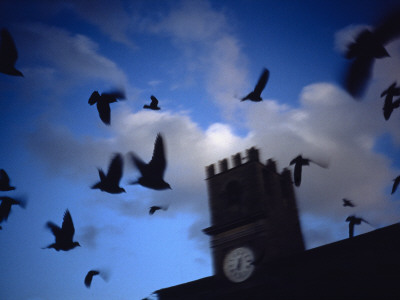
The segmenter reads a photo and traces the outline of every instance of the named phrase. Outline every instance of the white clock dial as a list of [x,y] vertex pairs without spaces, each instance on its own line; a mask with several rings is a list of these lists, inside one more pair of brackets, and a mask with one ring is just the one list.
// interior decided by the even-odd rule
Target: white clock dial
[[230,251],[226,256],[223,263],[223,270],[228,279],[234,282],[241,282],[249,278],[252,273],[254,269],[253,260],[254,262],[254,255],[251,249],[244,247],[240,247]]

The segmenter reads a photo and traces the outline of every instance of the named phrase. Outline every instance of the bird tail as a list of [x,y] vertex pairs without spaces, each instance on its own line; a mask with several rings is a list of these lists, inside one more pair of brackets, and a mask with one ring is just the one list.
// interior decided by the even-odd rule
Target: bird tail
[[47,249],[54,248],[54,244],[51,244],[46,247],[42,247],[41,249]]

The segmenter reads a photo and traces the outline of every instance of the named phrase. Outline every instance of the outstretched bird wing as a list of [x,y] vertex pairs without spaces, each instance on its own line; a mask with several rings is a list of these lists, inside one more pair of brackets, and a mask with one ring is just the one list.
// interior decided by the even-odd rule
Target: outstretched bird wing
[[90,105],[94,105],[100,98],[100,93],[99,95],[98,91],[94,91],[91,95],[88,101],[88,102]]
[[392,194],[396,191],[398,186],[400,182],[400,176],[398,176],[393,180],[394,182],[392,187],[392,191],[391,194]]
[[66,210],[64,215],[61,230],[65,239],[66,240],[72,242],[75,231],[71,215],[69,211],[70,210]]
[[5,185],[3,186],[8,186],[10,181],[9,177],[5,170],[3,169],[1,169],[0,172],[0,184]]
[[343,203],[343,206],[348,206],[353,207],[355,206],[352,201],[345,198],[342,199]]
[[100,119],[107,125],[110,125],[111,119],[111,111],[110,107],[109,102],[101,100],[98,100],[97,103],[97,108],[99,115]]
[[115,154],[110,163],[106,177],[107,177],[107,181],[116,186],[119,186],[119,183],[122,176],[123,170],[123,160],[121,154],[117,153],[118,154]]
[[159,101],[158,100],[155,96],[151,95],[151,102],[150,106],[153,107],[157,107]]
[[395,82],[393,83],[385,90],[381,93],[380,97],[382,97],[389,94],[390,93],[397,92],[398,89],[400,93],[400,90],[397,88],[396,90],[396,82]]
[[148,167],[150,171],[153,176],[158,176],[163,177],[166,166],[166,161],[164,147],[163,143],[163,139],[160,133],[157,136],[154,147],[153,154],[152,158],[148,165]]
[[13,39],[11,35],[8,31],[8,30],[4,28],[1,30],[0,51],[0,58],[2,58],[1,64],[5,64],[9,67],[14,67],[16,61],[18,57],[18,55],[16,47]]
[[5,221],[7,220],[11,210],[11,203],[2,199],[2,201],[0,205],[0,223],[5,220]]
[[50,221],[49,220],[46,224],[46,225],[52,232],[55,237],[57,243],[58,238],[59,239],[61,231],[61,228],[57,225]]
[[26,199],[22,198],[17,199],[6,196],[1,196],[0,198],[1,202],[0,207],[0,222],[8,220],[9,215],[11,211],[11,206],[14,205],[19,205],[24,208],[25,208],[26,204]]
[[162,208],[158,206],[151,206],[149,210],[149,214],[152,215],[156,212],[155,211],[159,210],[160,209]]
[[363,90],[367,81],[371,74],[372,67],[374,59],[370,57],[358,57],[352,61],[348,70],[346,73],[344,86],[349,93],[353,96],[359,96]]
[[115,91],[106,92],[101,94],[102,99],[109,103],[116,102],[118,101],[116,100],[123,100],[126,98],[125,93],[124,91],[120,90],[113,90]]
[[258,95],[261,95],[262,92],[265,87],[267,82],[269,78],[269,73],[270,73],[268,69],[264,68],[254,89],[254,93]]
[[375,28],[374,33],[376,39],[382,44],[386,44],[395,38],[399,36],[400,36],[400,6],[391,10],[388,14],[383,17],[379,23]]
[[99,273],[99,271],[95,270],[90,270],[85,277],[84,282],[85,286],[89,288],[90,286],[94,275],[98,275]]
[[301,161],[301,159],[302,159],[300,155],[290,161],[290,165],[296,164],[296,163]]

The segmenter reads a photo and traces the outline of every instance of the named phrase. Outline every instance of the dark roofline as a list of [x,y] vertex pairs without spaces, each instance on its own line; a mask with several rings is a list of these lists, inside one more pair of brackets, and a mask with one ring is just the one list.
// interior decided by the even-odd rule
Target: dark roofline
[[[254,278],[254,282],[245,288],[247,290],[254,288],[263,288],[266,286],[271,286],[271,279],[274,284],[281,284],[274,281],[271,270],[277,275],[282,276],[287,279],[285,272],[292,271],[297,274],[299,280],[306,282],[307,288],[311,289],[315,288],[314,283],[305,280],[301,275],[304,270],[311,266],[314,273],[314,280],[318,280],[319,276],[325,276],[330,275],[330,272],[336,268],[335,263],[339,262],[352,263],[358,264],[360,259],[364,262],[365,259],[371,257],[375,259],[378,257],[380,262],[387,263],[388,259],[393,257],[393,253],[400,253],[400,239],[393,239],[393,237],[400,237],[400,223],[398,223],[381,228],[356,236],[307,250],[303,252],[288,256],[279,258],[259,266],[259,272],[260,276]],[[225,279],[214,276],[208,276],[200,279],[177,285],[161,289],[154,292],[162,299],[171,299],[178,298],[183,295],[196,295],[196,299],[203,299],[202,296],[207,297],[211,293],[222,294],[229,289],[235,291],[232,293],[238,293],[244,285],[231,283]],[[335,282],[328,283],[322,282],[330,287],[334,286]],[[349,273],[354,271],[350,268]],[[388,257],[384,256],[388,253]]]

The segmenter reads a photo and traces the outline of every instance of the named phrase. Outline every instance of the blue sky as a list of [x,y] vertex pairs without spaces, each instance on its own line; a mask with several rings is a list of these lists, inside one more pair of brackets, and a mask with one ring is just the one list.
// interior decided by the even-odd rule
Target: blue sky
[[[296,189],[303,232],[308,249],[345,238],[349,235],[345,218],[353,212],[372,223],[358,226],[354,232],[358,234],[398,222],[400,216],[399,195],[390,195],[392,181],[399,173],[400,116],[396,110],[388,122],[383,119],[381,92],[400,77],[400,38],[386,46],[391,56],[375,63],[372,78],[362,100],[356,101],[341,87],[341,75],[346,65],[342,50],[358,28],[375,25],[379,17],[396,1],[70,1],[5,1],[0,2],[0,25],[7,28],[15,39],[19,56],[16,67],[24,74],[23,78],[0,74],[1,107],[0,118],[2,143],[0,147],[0,168],[6,170],[16,190],[0,194],[15,197],[24,196],[29,200],[26,209],[15,207],[0,233],[0,298],[10,300],[83,299],[142,299],[158,289],[212,275],[208,238],[200,230],[209,226],[205,166],[254,146],[260,149],[262,159],[275,158],[279,170],[288,167],[290,160],[300,153],[311,158],[330,162],[327,170],[314,165],[304,169],[302,186]],[[165,191],[155,191],[127,184],[139,174],[125,154],[132,150],[145,161],[150,161],[157,132],[164,135],[168,163],[165,178],[174,189]],[[44,227],[47,220],[61,224],[64,211],[69,208],[76,228],[75,238],[82,246],[66,253],[40,249],[53,242],[53,235]],[[124,155],[124,173],[120,184],[127,190],[127,194],[111,195],[90,188],[98,179],[97,168],[107,169],[110,158],[116,151]],[[111,104],[111,127],[100,122],[96,109],[86,102],[93,91],[106,92],[114,88],[125,89],[127,100]],[[270,78],[262,95],[264,99],[261,103],[240,102],[239,98],[252,90],[264,66],[270,70]],[[89,290],[82,284],[86,272],[97,267],[108,274],[108,282],[95,277]],[[142,110],[143,105],[150,102],[150,95],[156,96],[162,109],[156,112]],[[149,215],[148,209],[153,204],[168,205],[168,210]],[[341,198],[351,198],[357,205],[352,211],[341,206]]]

